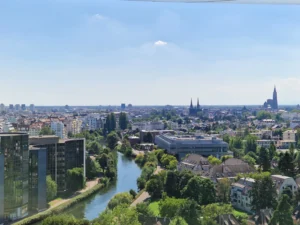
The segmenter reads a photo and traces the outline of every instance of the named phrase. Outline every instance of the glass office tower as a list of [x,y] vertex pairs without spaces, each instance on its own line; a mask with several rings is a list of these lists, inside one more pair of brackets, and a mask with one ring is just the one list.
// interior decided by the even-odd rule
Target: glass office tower
[[29,152],[29,195],[28,208],[30,213],[35,213],[47,209],[47,198],[46,194],[47,190],[46,180],[47,168],[47,149],[45,148],[40,148],[32,147],[31,145]]
[[11,221],[27,216],[28,212],[28,159],[29,155],[28,144],[28,134],[18,133],[0,133],[0,224],[2,224],[6,221]]

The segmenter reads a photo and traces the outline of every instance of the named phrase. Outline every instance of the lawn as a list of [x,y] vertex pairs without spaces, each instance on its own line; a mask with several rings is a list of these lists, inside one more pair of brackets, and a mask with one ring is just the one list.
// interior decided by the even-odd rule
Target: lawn
[[159,216],[159,201],[154,201],[156,202],[151,202],[148,207],[149,207],[149,209],[153,212],[155,216]]

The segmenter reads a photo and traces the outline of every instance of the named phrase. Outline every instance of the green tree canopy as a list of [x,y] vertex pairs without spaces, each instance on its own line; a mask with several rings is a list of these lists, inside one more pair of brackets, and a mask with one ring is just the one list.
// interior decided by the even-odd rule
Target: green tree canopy
[[83,173],[83,168],[74,168],[67,171],[67,190],[70,192],[74,192],[83,189],[85,186],[85,179]]
[[39,134],[42,135],[55,135],[55,132],[51,130],[52,129],[48,126],[44,126],[44,128],[43,126]]
[[258,213],[260,209],[273,208],[276,206],[276,199],[277,195],[275,185],[272,180],[270,176],[264,176],[255,180],[255,182],[250,193],[250,195],[252,198],[252,209],[256,211]]
[[128,125],[128,121],[127,114],[123,112],[121,112],[119,116],[119,125],[120,129],[124,130],[127,129]]
[[221,202],[227,203],[229,200],[230,191],[231,187],[231,183],[229,179],[227,178],[223,178],[218,181],[217,187],[217,191],[218,197]]
[[215,199],[216,195],[214,185],[210,179],[206,179],[195,176],[189,180],[186,186],[183,190],[183,194],[185,197],[193,199],[199,203],[197,204],[204,205],[209,204],[215,202]]
[[88,156],[87,155],[86,162],[86,175],[87,179],[92,179],[96,177],[100,171],[100,167],[99,163],[95,160],[93,160]]
[[122,192],[124,193],[119,193],[114,196],[109,202],[107,207],[109,208],[107,209],[113,209],[119,205],[124,204],[129,206],[133,200],[133,198],[131,194],[127,192]]
[[256,153],[257,149],[257,145],[256,140],[257,138],[254,136],[249,135],[248,137],[247,135],[245,146],[245,153],[247,154],[248,152],[252,152]]
[[46,192],[47,196],[47,202],[51,201],[52,200],[56,197],[57,193],[57,185],[55,181],[53,180],[52,179],[50,175],[49,174],[46,178],[47,194]]
[[188,225],[188,223],[181,217],[174,217],[176,218],[172,219],[169,225]]
[[118,134],[117,136],[116,132],[112,132],[108,134],[107,139],[107,144],[110,149],[113,150],[116,146],[119,139],[118,138]]
[[61,214],[63,215],[54,215],[49,217],[44,220],[43,219],[42,225],[59,225],[57,224],[66,225],[90,225],[90,222],[86,220],[83,220],[77,219],[71,215]]
[[259,160],[258,158],[260,169],[261,167],[264,172],[266,171],[270,171],[271,167],[271,162],[269,154],[269,152],[266,148],[262,147],[261,147],[259,151]]
[[272,114],[270,112],[264,111],[259,111],[257,114],[256,118],[259,120],[267,119],[271,119],[272,118]]
[[271,217],[270,225],[293,225],[292,210],[292,208],[290,204],[289,203],[289,197],[286,195],[282,195],[280,199],[277,207],[273,214],[272,219]]

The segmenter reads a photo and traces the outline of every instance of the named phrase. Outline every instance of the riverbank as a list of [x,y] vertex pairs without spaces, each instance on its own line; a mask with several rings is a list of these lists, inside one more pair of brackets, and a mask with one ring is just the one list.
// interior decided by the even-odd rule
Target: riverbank
[[[141,193],[139,193],[139,196],[135,199],[131,205],[133,207],[140,203],[144,202],[145,201],[151,197],[149,193],[144,190],[143,189]],[[154,173],[154,175],[155,175],[162,171],[163,169],[159,166],[158,165]]]
[[58,202],[54,204],[48,209],[47,210],[34,215],[12,224],[15,225],[30,225],[41,221],[52,215],[59,214],[63,212],[77,203],[84,200],[93,194],[97,192],[102,189],[106,185],[97,182],[96,184],[94,181],[95,187],[91,184],[87,185],[87,187],[77,193],[80,193],[67,199],[60,199],[59,202]]

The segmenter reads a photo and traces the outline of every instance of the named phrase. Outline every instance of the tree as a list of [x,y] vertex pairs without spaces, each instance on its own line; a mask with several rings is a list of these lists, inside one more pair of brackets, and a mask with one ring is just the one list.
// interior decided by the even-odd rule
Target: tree
[[225,155],[221,157],[221,161],[224,162],[228,159],[229,159],[234,157],[231,155]]
[[276,147],[272,141],[269,149],[270,160],[272,160],[276,155]]
[[174,165],[176,160],[176,164],[175,169],[176,167],[178,162],[177,161],[176,157],[172,155],[166,154],[164,154],[161,159],[161,163],[164,167],[168,168],[168,167],[172,161],[174,161],[173,163]]
[[199,225],[201,224],[200,217],[200,210],[199,206],[196,201],[189,199],[187,199],[184,203],[179,209],[177,215],[185,219],[185,221],[189,224],[195,225]]
[[252,209],[256,211],[257,213],[261,209],[271,208],[275,208],[276,204],[276,199],[277,195],[275,185],[272,180],[270,175],[267,175],[255,180],[255,184],[254,182],[250,195],[252,198]]
[[108,155],[104,153],[102,154],[96,158],[97,162],[98,162],[103,172],[108,166]]
[[116,207],[112,210],[107,210],[102,213],[96,220],[98,222],[102,225],[141,225],[141,224],[138,219],[138,213],[135,208],[130,207],[129,208],[127,204],[123,205],[121,204]]
[[230,142],[230,136],[227,134],[226,133],[223,137],[223,141],[229,144]]
[[169,225],[188,225],[188,223],[181,217],[174,217],[176,218],[172,219]]
[[160,175],[154,175],[146,184],[146,190],[150,195],[153,199],[157,199],[161,197],[162,196],[164,185],[163,187],[163,182],[159,176]]
[[57,185],[55,181],[54,182],[49,174],[46,178],[46,182],[47,190],[46,195],[47,193],[47,202],[51,201],[52,200],[56,197],[57,193]]
[[266,171],[270,171],[271,167],[271,165],[269,153],[267,149],[263,147],[261,147],[259,153],[259,163],[260,169],[261,167],[264,172]]
[[256,137],[254,136],[249,135],[246,139],[245,149],[245,153],[252,152],[256,153],[257,149]]
[[92,160],[89,156],[86,159],[86,175],[87,179],[91,179],[95,178],[98,174],[100,170],[100,166],[98,162],[96,160]]
[[49,217],[42,221],[42,225],[56,225],[60,224],[75,225],[89,225],[90,223],[89,221],[85,220],[77,219],[74,217],[70,215],[66,215],[62,214],[63,215],[53,215]]
[[102,149],[102,148],[99,142],[95,141],[93,141],[87,144],[87,149],[89,153],[94,154],[100,154],[100,153]]
[[217,185],[217,193],[219,198],[221,202],[227,203],[229,201],[229,197],[230,193],[231,183],[229,179],[227,178],[222,178],[224,179],[220,179]]
[[109,202],[107,206],[109,210],[110,208],[111,210],[115,208],[115,207],[119,205],[124,204],[129,206],[131,203],[133,199],[132,195],[131,195],[127,192],[122,192],[124,193],[119,193],[114,196]]
[[123,112],[121,112],[119,116],[119,125],[120,129],[124,130],[127,129],[128,125],[128,121],[127,114]]
[[243,160],[244,161],[251,165],[255,165],[256,161],[255,159],[248,155],[246,155],[242,158]]
[[145,136],[144,134],[143,141],[143,142],[150,143],[154,142],[153,141],[153,137],[151,133],[152,132],[147,132]]
[[213,156],[209,156],[208,159],[209,163],[212,165],[219,165],[223,162],[217,158]]
[[155,154],[158,161],[161,162],[161,159],[164,154],[165,154],[164,150],[160,149],[158,149],[154,151],[154,155]]
[[153,217],[154,215],[152,211],[148,206],[148,204],[144,202],[140,203],[136,205],[136,210],[139,215],[141,215],[149,217]]
[[231,205],[229,204],[222,204],[214,203],[202,207],[202,214],[204,222],[206,222],[205,225],[208,221],[213,220],[215,220],[218,216],[226,214],[231,214],[233,213],[233,209]]
[[74,192],[78,190],[83,189],[85,185],[85,180],[83,174],[83,168],[74,168],[67,171],[67,190],[70,192]]
[[280,155],[280,158],[278,163],[278,167],[279,169],[284,175],[294,177],[295,175],[295,166],[293,157],[289,152],[285,152],[285,153]]
[[116,127],[116,120],[115,115],[116,114],[112,113],[110,115],[110,125],[111,131],[114,131]]
[[215,202],[215,196],[216,196],[215,192],[214,185],[211,180],[207,179],[204,179],[197,176],[195,176],[189,180],[186,186],[183,190],[183,194],[185,197],[193,199],[199,203],[197,204],[204,205],[209,204]]
[[118,141],[118,137],[116,133],[114,132],[110,132],[107,137],[107,143],[108,147],[112,150],[116,147]]
[[168,164],[167,169],[171,170],[175,170],[177,167],[178,162],[175,158],[174,160],[170,161],[169,166]]
[[177,171],[168,171],[166,177],[165,185],[164,186],[164,190],[167,194],[169,196],[180,197],[180,190],[178,190],[178,185],[180,177],[179,176],[179,172]]
[[289,197],[286,195],[282,195],[281,199],[280,199],[277,207],[273,214],[272,219],[271,217],[270,225],[293,225],[292,210],[292,208],[290,204],[289,203]]
[[130,190],[129,192],[132,197],[135,198],[137,194],[135,190],[131,189]]
[[43,126],[39,134],[42,135],[55,135],[55,132],[51,130],[52,129],[48,126],[44,126],[44,128]]
[[264,111],[260,111],[256,114],[258,115],[256,116],[258,120],[269,119],[273,118],[272,117],[272,114],[270,112]]
[[185,199],[179,199],[167,197],[159,202],[159,204],[160,216],[164,217],[171,218],[175,217],[177,215],[180,208],[181,207],[184,205],[187,200]]

